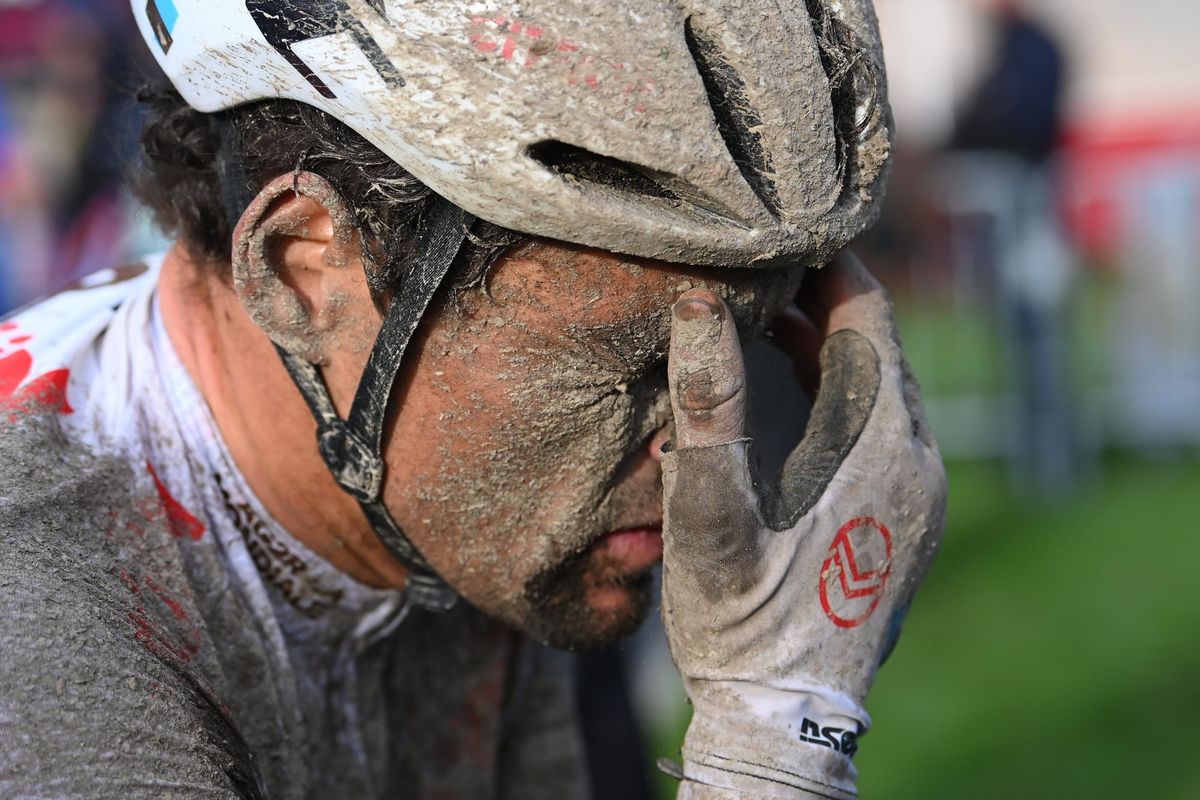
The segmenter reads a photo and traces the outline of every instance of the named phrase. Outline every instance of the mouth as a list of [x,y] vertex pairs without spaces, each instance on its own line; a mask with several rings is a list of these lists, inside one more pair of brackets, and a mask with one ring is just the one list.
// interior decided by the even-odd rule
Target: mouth
[[567,649],[600,646],[636,630],[649,607],[653,568],[661,561],[663,550],[661,523],[652,522],[610,531],[596,538],[583,550],[534,576],[526,584],[524,593],[534,611],[531,621],[535,634],[545,641]]
[[638,572],[648,569],[660,561],[663,553],[662,526],[658,523],[616,530],[606,533],[597,540],[595,547],[597,551],[610,565],[623,571]]

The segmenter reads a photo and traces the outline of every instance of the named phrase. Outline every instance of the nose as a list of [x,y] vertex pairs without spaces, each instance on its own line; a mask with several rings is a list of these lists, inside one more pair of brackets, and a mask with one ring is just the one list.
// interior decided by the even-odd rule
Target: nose
[[663,453],[662,452],[662,446],[672,439],[674,435],[674,424],[672,421],[660,429],[652,436],[648,444],[649,453],[652,460],[657,463],[661,463]]

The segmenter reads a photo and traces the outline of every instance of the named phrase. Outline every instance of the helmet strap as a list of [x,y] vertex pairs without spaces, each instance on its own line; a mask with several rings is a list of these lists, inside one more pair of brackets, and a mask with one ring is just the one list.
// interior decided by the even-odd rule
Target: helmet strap
[[381,454],[384,423],[391,393],[404,355],[420,321],[462,247],[474,218],[448,201],[436,197],[412,257],[402,291],[395,295],[387,312],[359,384],[347,419],[339,418],[320,373],[313,364],[275,345],[280,357],[316,419],[319,450],[334,479],[344,491],[355,497],[381,540],[408,569],[407,588],[413,603],[436,612],[450,610],[457,596],[434,571],[394,520],[381,500],[385,467]]
[[[275,344],[276,351],[317,422],[318,451],[338,486],[356,499],[381,541],[408,570],[406,588],[410,601],[419,607],[440,612],[454,607],[457,594],[439,577],[392,517],[382,500],[385,466],[382,456],[383,429],[390,398],[406,349],[433,298],[462,247],[475,218],[457,206],[436,195],[404,273],[402,289],[393,296],[356,391],[347,419],[340,418],[317,366]],[[233,230],[251,200],[236,138],[226,114],[216,114],[216,126],[221,146],[218,169],[223,202]]]

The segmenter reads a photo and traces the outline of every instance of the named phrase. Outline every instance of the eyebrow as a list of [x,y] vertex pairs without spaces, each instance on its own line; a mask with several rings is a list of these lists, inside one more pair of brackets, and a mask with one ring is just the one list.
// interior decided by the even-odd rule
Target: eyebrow
[[611,367],[625,374],[640,374],[666,358],[669,346],[669,326],[648,319],[640,326],[636,323],[606,323],[590,325],[570,325],[567,330],[567,335],[570,340],[597,357]]

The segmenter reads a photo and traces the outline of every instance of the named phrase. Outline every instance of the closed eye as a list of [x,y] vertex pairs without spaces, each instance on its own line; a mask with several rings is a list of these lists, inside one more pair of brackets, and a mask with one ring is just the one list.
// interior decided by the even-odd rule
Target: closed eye
[[669,342],[667,332],[658,330],[659,326],[653,326],[656,330],[632,330],[627,323],[619,326],[572,327],[567,331],[568,338],[597,362],[629,382],[642,378],[657,366],[665,367]]

